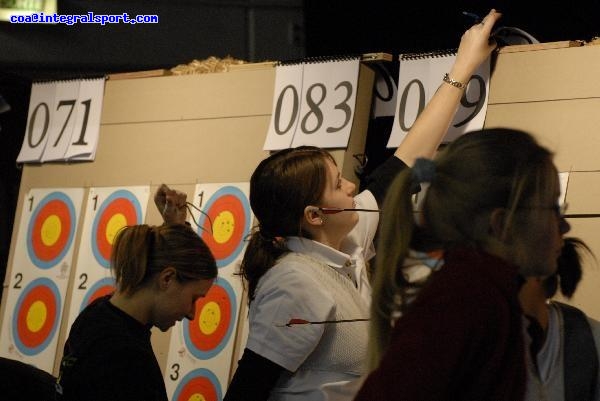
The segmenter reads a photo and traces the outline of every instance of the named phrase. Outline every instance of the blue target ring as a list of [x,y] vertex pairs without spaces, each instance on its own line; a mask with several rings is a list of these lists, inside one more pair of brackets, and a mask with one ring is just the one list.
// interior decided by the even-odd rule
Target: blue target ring
[[[112,247],[112,242],[107,239],[107,229],[111,227],[110,223],[112,218],[117,215],[121,215],[125,225],[131,225],[140,224],[143,220],[141,206],[138,200],[133,193],[127,190],[117,190],[104,200],[99,208],[93,223],[91,242],[93,254],[98,263],[105,268],[110,268],[110,254]],[[108,232],[109,235],[115,235],[117,232]]]
[[61,296],[58,288],[52,280],[43,277],[34,280],[27,285],[23,290],[18,299],[14,310],[12,324],[12,333],[17,349],[24,354],[30,356],[39,354],[46,349],[56,334],[60,319],[61,309]]
[[109,293],[114,291],[115,283],[114,278],[110,277],[106,277],[99,280],[89,288],[84,297],[80,309],[80,313],[87,306],[100,296],[106,295]]
[[[63,259],[70,248],[75,235],[76,227],[76,217],[75,208],[71,199],[65,194],[61,192],[52,192],[43,198],[36,207],[28,224],[27,237],[27,251],[30,258],[34,265],[42,269],[48,269],[53,267]],[[53,234],[52,244],[46,244],[44,241],[44,223],[51,220],[49,219],[54,218],[53,222],[59,225],[53,228],[58,232]]]
[[197,398],[206,400],[207,401],[218,401],[222,400],[222,392],[220,383],[216,375],[210,370],[203,368],[198,368],[187,373],[181,380],[176,389],[172,398],[173,401],[186,401]]
[[[244,248],[245,244],[244,240],[250,231],[251,215],[250,205],[247,196],[238,188],[234,186],[225,186],[216,191],[211,197],[204,208],[204,214],[200,215],[198,233],[210,248],[216,260],[218,267],[224,267],[233,262]],[[209,220],[206,215],[210,216]]]

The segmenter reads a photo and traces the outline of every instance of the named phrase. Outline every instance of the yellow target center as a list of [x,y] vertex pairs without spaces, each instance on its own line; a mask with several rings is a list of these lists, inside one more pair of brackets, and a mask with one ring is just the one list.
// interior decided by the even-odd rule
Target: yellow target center
[[189,401],[206,401],[206,398],[201,394],[195,393],[189,397],[188,400]]
[[46,306],[43,302],[39,301],[32,302],[32,304],[27,313],[26,319],[26,323],[28,328],[31,332],[38,332],[43,327],[45,322],[47,318],[47,310]]
[[107,242],[112,245],[115,237],[118,231],[122,228],[127,225],[127,221],[125,216],[120,213],[116,213],[108,221],[106,229],[106,234],[105,232]]
[[45,220],[42,225],[41,230],[41,239],[44,245],[49,247],[53,245],[57,242],[60,237],[62,225],[59,217],[55,215],[50,215]]
[[216,242],[220,244],[226,243],[232,236],[234,231],[235,225],[234,217],[232,213],[228,211],[222,211],[215,219],[213,225],[213,236]]
[[218,304],[214,301],[210,301],[205,304],[200,313],[198,321],[199,330],[206,335],[210,335],[215,332],[219,325],[221,320],[221,312]]

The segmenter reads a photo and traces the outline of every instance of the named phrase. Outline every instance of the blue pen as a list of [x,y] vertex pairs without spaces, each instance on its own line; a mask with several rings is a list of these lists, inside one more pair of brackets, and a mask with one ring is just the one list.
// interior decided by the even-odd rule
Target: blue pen
[[482,18],[478,15],[477,14],[465,11],[462,11],[462,14],[467,17],[472,18],[474,21],[474,23],[480,23],[482,20]]

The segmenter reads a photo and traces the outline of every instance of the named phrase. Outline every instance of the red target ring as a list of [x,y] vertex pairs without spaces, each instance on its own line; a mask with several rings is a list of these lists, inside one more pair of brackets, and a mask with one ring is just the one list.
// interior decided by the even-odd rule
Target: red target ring
[[114,279],[111,277],[101,279],[90,287],[83,299],[82,303],[80,307],[80,313],[86,307],[97,299],[106,295],[112,294],[116,289]]
[[219,283],[215,283],[204,297],[197,300],[194,319],[190,321],[184,320],[183,324],[184,336],[186,344],[191,353],[200,359],[208,359],[213,357],[219,353],[226,345],[228,340],[232,333],[236,315],[235,306],[235,294],[229,284],[224,280],[220,278]]
[[61,300],[60,295],[56,286],[52,281],[46,278],[40,278],[31,282],[23,291],[16,305],[15,312],[13,319],[13,333],[17,347],[19,350],[28,355],[33,355],[38,353],[47,347],[56,332],[59,318]]
[[60,192],[53,192],[45,197],[38,205],[33,213],[28,226],[27,235],[27,250],[31,260],[38,268],[47,269],[53,267],[63,259],[68,251],[74,238],[76,221],[75,209],[71,200],[68,196]]
[[202,230],[200,234],[203,239],[207,244],[216,259],[218,267],[222,267],[232,263],[242,250],[244,245],[243,239],[249,231],[250,225],[250,210],[249,203],[245,194],[238,188],[232,186],[228,186],[220,189],[211,197],[207,204],[204,212],[210,219],[203,215],[200,218],[200,226],[205,228],[210,226],[210,228]]
[[31,239],[33,248],[37,256],[44,261],[49,261],[57,258],[68,242],[69,238],[69,229],[71,225],[71,217],[70,212],[67,206],[64,202],[57,200],[52,200],[42,209],[35,220]]
[[222,396],[219,382],[216,376],[210,371],[206,369],[200,368],[190,372],[182,379],[174,393],[173,401],[220,401]]
[[103,202],[95,219],[92,230],[92,248],[94,255],[99,263],[103,266],[108,268],[110,263],[110,257],[112,250],[112,245],[115,237],[119,230],[124,227],[130,225],[138,224],[142,221],[141,210],[138,200],[131,192],[124,190],[119,190],[114,193]]

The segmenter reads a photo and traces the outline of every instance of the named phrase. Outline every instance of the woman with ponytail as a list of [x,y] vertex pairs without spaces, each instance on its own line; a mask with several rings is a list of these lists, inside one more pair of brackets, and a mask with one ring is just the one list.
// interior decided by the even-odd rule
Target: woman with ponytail
[[111,255],[111,266],[116,282],[116,291],[93,302],[82,311],[72,325],[64,350],[57,387],[59,399],[71,401],[128,401],[132,400],[167,401],[164,379],[150,343],[151,327],[166,331],[178,321],[195,318],[195,300],[205,296],[217,275],[216,262],[208,247],[192,229],[182,223],[158,226],[140,225],[125,227],[116,235]]
[[[258,165],[250,179],[250,204],[259,224],[251,237],[241,264],[241,273],[247,284],[249,292],[249,334],[244,352],[225,397],[225,401],[252,400],[320,401],[325,399],[324,389],[331,393],[338,385],[356,382],[366,372],[369,308],[371,291],[366,264],[374,254],[373,241],[379,221],[379,210],[391,180],[419,157],[433,155],[451,123],[467,82],[477,68],[490,55],[496,44],[490,42],[490,31],[500,15],[493,10],[483,20],[466,31],[461,40],[455,63],[444,80],[440,76],[440,86],[392,157],[377,168],[365,182],[366,189],[357,195],[355,185],[343,178],[331,155],[317,147],[303,146],[274,153]],[[354,394],[351,389],[343,398],[350,400]]]
[[[522,322],[523,316],[518,297],[520,287],[528,276],[550,276],[556,269],[564,235],[569,229],[558,203],[560,192],[558,174],[549,151],[542,147],[527,133],[511,129],[497,128],[467,133],[444,148],[435,160],[421,159],[398,176],[388,192],[384,206],[373,285],[370,340],[371,372],[355,400],[468,401],[476,400],[523,401],[527,380]],[[415,279],[406,261],[413,252],[428,252],[432,250],[443,251],[433,272],[425,278]],[[415,220],[408,188],[418,184],[428,184],[421,209]]]

